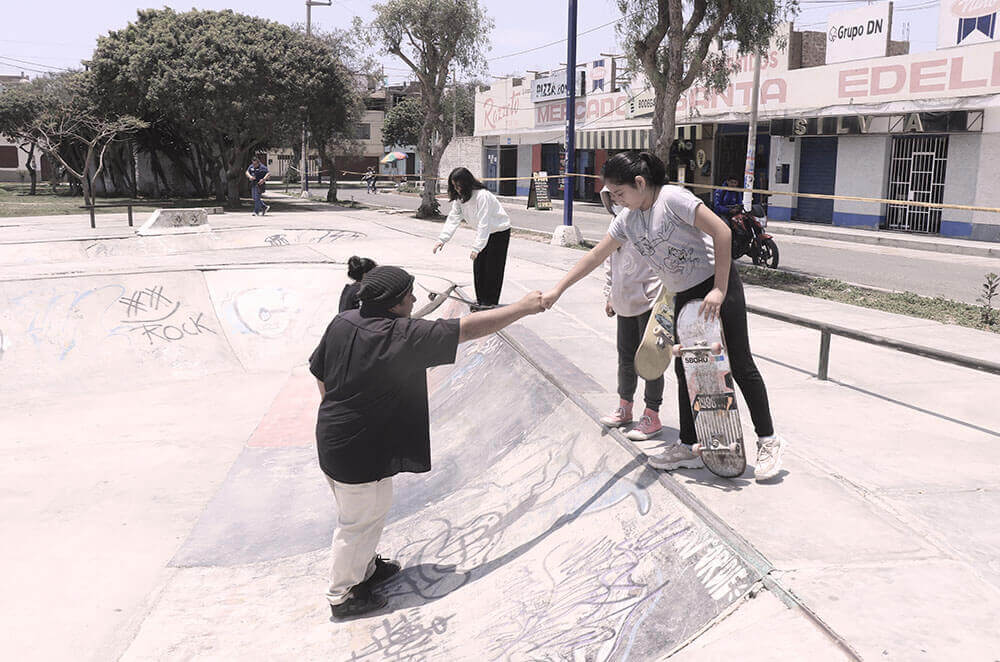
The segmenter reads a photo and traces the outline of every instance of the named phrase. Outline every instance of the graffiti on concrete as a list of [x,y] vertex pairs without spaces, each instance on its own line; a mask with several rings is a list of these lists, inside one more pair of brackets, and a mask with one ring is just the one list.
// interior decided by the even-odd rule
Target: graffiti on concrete
[[630,638],[626,635],[641,624],[641,618],[657,601],[667,581],[649,581],[650,577],[659,579],[660,558],[671,541],[685,534],[690,526],[683,518],[668,516],[618,542],[606,537],[583,547],[575,543],[565,543],[556,547],[545,556],[543,576],[548,578],[548,585],[539,588],[538,577],[524,575],[516,585],[509,586],[505,592],[511,599],[508,617],[502,625],[489,627],[482,633],[492,641],[491,659],[528,659],[541,648],[547,649],[557,659],[574,659],[586,648],[586,659],[598,661],[627,658]]
[[713,600],[728,602],[743,594],[747,588],[749,573],[747,569],[733,551],[716,536],[705,530],[698,535],[682,540],[677,550],[681,559],[687,560],[699,555],[694,567],[696,575]]
[[357,239],[366,237],[363,233],[343,230],[288,230],[267,236],[264,241],[265,245],[273,247],[297,244],[325,244],[347,239]]
[[254,288],[241,291],[225,299],[222,305],[222,313],[230,327],[238,333],[258,335],[269,338],[275,338],[284,334],[293,322],[301,317],[301,307],[298,293],[282,288]]
[[424,624],[421,613],[417,610],[410,610],[409,614],[402,614],[393,618],[385,618],[370,630],[372,642],[362,649],[351,653],[350,660],[361,660],[373,656],[379,660],[420,662],[443,659],[436,652],[436,640],[447,632],[449,622],[455,614],[446,617],[438,616],[433,618],[428,624]]
[[197,336],[207,333],[214,335],[218,333],[203,322],[204,313],[200,312],[176,316],[181,307],[181,301],[175,301],[164,294],[162,285],[139,289],[119,298],[118,302],[125,310],[124,314],[126,319],[120,320],[129,334],[137,332],[151,344],[176,342],[188,337]]

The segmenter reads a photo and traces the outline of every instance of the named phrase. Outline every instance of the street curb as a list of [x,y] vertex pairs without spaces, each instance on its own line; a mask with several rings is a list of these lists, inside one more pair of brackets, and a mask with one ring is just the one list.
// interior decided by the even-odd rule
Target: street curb
[[781,225],[770,223],[767,228],[770,233],[833,240],[854,243],[892,247],[943,253],[1000,258],[1000,249],[990,245],[978,246],[973,246],[908,239],[904,237],[890,237],[872,232],[868,235],[868,231],[859,232],[851,234],[828,231],[818,228]]

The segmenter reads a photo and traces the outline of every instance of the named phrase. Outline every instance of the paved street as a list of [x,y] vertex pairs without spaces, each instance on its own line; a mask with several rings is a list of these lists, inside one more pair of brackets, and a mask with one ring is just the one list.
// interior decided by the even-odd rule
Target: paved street
[[[776,234],[775,239],[780,249],[780,269],[838,279],[879,288],[912,292],[927,296],[939,296],[975,304],[984,277],[988,272],[1000,273],[1000,260],[983,257],[937,253],[929,251],[858,244],[842,241]],[[522,202],[507,199],[503,202],[514,226],[550,232],[562,221],[561,207],[547,212],[526,209]],[[599,239],[607,229],[608,217],[598,204],[574,203],[574,220],[586,239]],[[371,195],[360,189],[345,189],[340,197],[366,203],[416,210],[420,200],[414,195],[383,193]],[[442,211],[447,214],[448,202],[442,201]]]

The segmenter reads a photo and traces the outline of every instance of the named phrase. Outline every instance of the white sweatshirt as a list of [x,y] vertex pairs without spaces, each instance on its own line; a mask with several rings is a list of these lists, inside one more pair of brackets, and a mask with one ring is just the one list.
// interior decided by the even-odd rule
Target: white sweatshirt
[[490,234],[510,229],[511,225],[508,214],[503,208],[497,198],[490,192],[484,189],[475,189],[471,194],[468,202],[463,202],[459,199],[453,201],[450,211],[439,236],[439,241],[446,243],[452,238],[463,218],[471,225],[476,226],[476,236],[471,248],[477,252],[481,252],[488,242]]
[[609,299],[616,314],[623,317],[635,317],[644,313],[652,308],[661,287],[661,281],[646,259],[639,255],[630,243],[623,243],[620,248],[614,251],[606,262],[606,283],[604,289],[605,297]]

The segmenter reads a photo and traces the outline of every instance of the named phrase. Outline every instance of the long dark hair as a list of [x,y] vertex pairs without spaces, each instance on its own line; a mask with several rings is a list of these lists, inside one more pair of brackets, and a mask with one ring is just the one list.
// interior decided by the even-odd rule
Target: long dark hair
[[635,187],[635,178],[641,175],[649,186],[655,186],[663,185],[667,182],[666,168],[663,162],[654,153],[629,151],[616,154],[605,162],[602,172],[604,180],[617,184],[625,184]]
[[486,187],[482,182],[475,178],[467,168],[463,167],[457,167],[450,172],[448,179],[448,190],[449,200],[453,201],[460,198],[462,202],[468,202],[473,191],[477,189],[485,189]]
[[355,255],[350,257],[348,261],[348,276],[355,281],[360,281],[367,272],[377,266],[374,261],[366,257],[360,257]]

